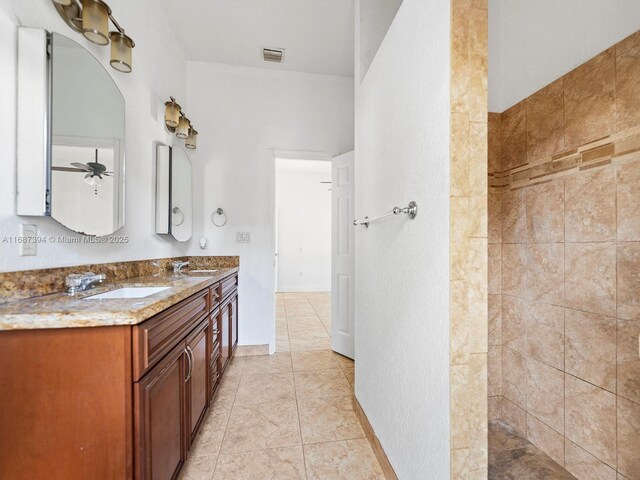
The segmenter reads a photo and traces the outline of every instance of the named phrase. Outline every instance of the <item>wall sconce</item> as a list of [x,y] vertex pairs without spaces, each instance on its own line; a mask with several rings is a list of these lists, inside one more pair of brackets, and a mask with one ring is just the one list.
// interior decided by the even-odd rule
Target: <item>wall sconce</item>
[[170,97],[170,101],[165,102],[165,125],[170,132],[175,133],[176,137],[185,140],[185,147],[191,149],[197,149],[197,137],[198,133],[193,126],[182,110],[180,106],[176,101],[174,97]]
[[[110,7],[101,0],[81,0],[81,4],[76,0],[52,0],[56,9],[67,25],[75,31],[84,35],[89,41],[102,46],[108,45],[111,40],[111,56],[110,65],[117,70],[124,73],[132,72],[132,50],[135,46],[134,41],[125,32],[112,15]],[[109,32],[109,20],[114,24],[116,31]]]
[[197,137],[198,133],[195,129],[191,128],[189,130],[189,134],[186,140],[185,139],[185,144],[186,148],[191,149],[196,149],[197,147]]

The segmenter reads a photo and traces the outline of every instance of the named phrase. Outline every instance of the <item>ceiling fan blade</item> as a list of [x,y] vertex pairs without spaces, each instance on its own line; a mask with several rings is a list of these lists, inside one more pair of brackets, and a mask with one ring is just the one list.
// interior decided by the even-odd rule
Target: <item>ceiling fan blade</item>
[[92,169],[85,164],[84,164],[77,162],[73,162],[70,164],[84,171],[91,171]]
[[88,173],[83,177],[85,178],[89,178],[93,176],[93,175],[92,173]]
[[55,171],[75,172],[79,172],[84,173],[88,170],[79,169],[79,168],[66,167],[62,167],[52,166],[51,169]]

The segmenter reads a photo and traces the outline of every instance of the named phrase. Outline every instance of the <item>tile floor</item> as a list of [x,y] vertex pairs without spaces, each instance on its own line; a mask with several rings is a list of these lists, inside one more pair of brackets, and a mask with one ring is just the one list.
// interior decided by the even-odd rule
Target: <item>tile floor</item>
[[354,363],[330,350],[330,295],[325,293],[285,293],[277,295],[277,353],[272,356],[235,357],[229,367],[181,474],[181,480],[214,480],[232,477],[237,480],[339,479],[350,480],[383,480],[384,476],[352,408]]
[[562,467],[507,425],[499,421],[489,422],[489,480],[576,480],[574,476],[570,474]]

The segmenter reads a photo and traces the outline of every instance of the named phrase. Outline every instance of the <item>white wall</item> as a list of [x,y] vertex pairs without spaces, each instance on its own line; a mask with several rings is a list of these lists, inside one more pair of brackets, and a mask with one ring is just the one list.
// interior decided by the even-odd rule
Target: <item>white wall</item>
[[359,37],[360,49],[360,57],[359,61],[360,67],[360,80],[364,77],[398,10],[403,0],[361,0],[360,7],[359,29],[361,33]]
[[412,222],[405,217],[393,217],[364,229],[358,227],[356,235],[356,288],[355,292],[356,332],[356,395],[368,417],[389,459],[400,479],[449,479],[450,394],[449,389],[449,244],[450,32],[450,1],[404,0],[362,83],[356,90],[356,218],[379,214],[415,199],[419,207],[418,217]]
[[277,292],[327,292],[331,290],[331,184],[320,182],[331,182],[331,162],[293,159],[276,159],[276,188],[277,244],[278,259],[277,266]]
[[640,29],[640,2],[636,0],[586,0],[489,0],[489,111],[502,112],[629,35]]
[[[161,104],[170,94],[186,102],[186,61],[174,38],[170,22],[152,0],[131,2],[124,0],[109,0],[115,16],[137,43],[133,53],[133,72],[127,75],[119,73],[109,67],[109,48],[95,46],[66,26],[49,1],[33,0],[10,1],[0,0],[0,89],[3,93],[2,108],[3,113],[0,117],[0,143],[3,149],[0,159],[0,237],[18,235],[20,223],[34,223],[38,225],[38,234],[45,236],[74,234],[50,218],[15,216],[16,126],[16,38],[18,25],[48,29],[62,34],[87,47],[106,67],[123,93],[126,104],[126,226],[117,234],[129,236],[129,244],[114,245],[78,244],[47,244],[38,246],[38,255],[34,257],[18,257],[18,246],[0,242],[0,271],[9,271],[83,264],[93,262],[103,262],[183,255],[187,247],[154,234],[154,184],[154,142],[171,143],[172,137],[164,130]],[[193,116],[194,122],[199,125],[197,117]]]
[[[353,82],[351,78],[276,71],[189,61],[188,88],[190,112],[196,118],[200,133],[198,149],[191,155],[196,180],[194,194],[194,241],[190,254],[207,254],[197,246],[197,240],[204,234],[209,240],[208,252],[223,255],[241,255],[239,344],[269,344],[275,348],[274,300],[275,282],[274,262],[275,244],[274,218],[275,204],[275,168],[270,149],[316,151],[332,155],[351,150],[353,146]],[[209,218],[216,207],[225,208],[229,223],[223,228],[214,227]],[[236,232],[251,232],[251,244],[236,244]]]

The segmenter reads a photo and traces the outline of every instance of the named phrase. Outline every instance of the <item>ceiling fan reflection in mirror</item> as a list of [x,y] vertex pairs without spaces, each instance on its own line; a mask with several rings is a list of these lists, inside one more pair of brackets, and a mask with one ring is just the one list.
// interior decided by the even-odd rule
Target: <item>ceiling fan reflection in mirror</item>
[[98,187],[102,186],[103,177],[113,176],[113,172],[106,172],[106,166],[98,162],[98,149],[95,149],[95,161],[84,164],[83,163],[75,162],[69,163],[74,167],[66,167],[52,166],[51,169],[55,171],[74,172],[86,173],[83,181],[88,185],[94,187],[94,194],[97,195],[98,191]]

